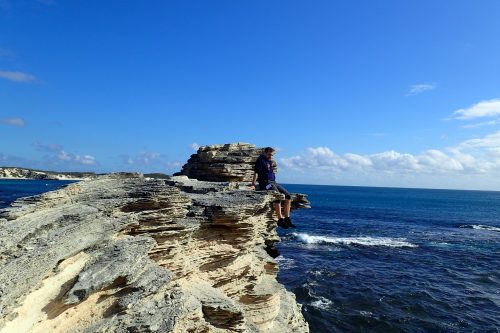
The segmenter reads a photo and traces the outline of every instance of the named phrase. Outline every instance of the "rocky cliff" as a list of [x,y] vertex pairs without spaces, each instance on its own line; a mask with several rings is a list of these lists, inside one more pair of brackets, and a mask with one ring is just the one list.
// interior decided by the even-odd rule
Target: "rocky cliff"
[[96,174],[89,172],[61,172],[44,171],[25,168],[13,167],[0,167],[0,178],[17,179],[34,179],[57,180],[79,180],[95,178]]
[[[308,326],[293,295],[275,280],[279,264],[270,256],[275,254],[274,245],[279,240],[270,202],[282,196],[276,192],[241,190],[237,183],[199,181],[182,176],[158,179],[132,174],[114,174],[72,184],[63,189],[16,201],[13,206],[0,213],[0,332],[224,332],[308,332]],[[239,178],[245,180],[246,169],[236,169]],[[300,200],[303,206],[309,205],[304,195]]]
[[[177,175],[185,175],[191,178],[208,181],[250,182],[252,180],[254,164],[259,155],[263,153],[263,148],[257,148],[255,145],[247,143],[231,143],[233,144],[213,145],[203,146],[199,148],[196,154],[193,154]],[[275,165],[275,172],[277,172],[276,163]]]
[[[233,188],[246,188],[251,182],[253,177],[255,161],[264,152],[264,148],[258,148],[256,145],[248,143],[232,143],[228,144],[221,144],[202,146],[198,149],[196,153],[191,155],[186,164],[184,164],[180,172],[173,174],[176,176],[184,175],[190,178],[203,181],[222,182],[230,182]],[[309,202],[304,194],[298,194],[292,194],[292,208],[310,208]],[[274,173],[278,173],[277,163],[273,160]]]

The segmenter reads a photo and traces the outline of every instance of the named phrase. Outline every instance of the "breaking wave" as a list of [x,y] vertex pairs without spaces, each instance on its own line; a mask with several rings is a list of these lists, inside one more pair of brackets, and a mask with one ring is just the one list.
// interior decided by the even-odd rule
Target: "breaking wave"
[[328,308],[332,305],[332,301],[329,300],[323,297],[319,297],[318,299],[312,302],[311,303],[310,305],[317,308],[322,309],[324,310]]
[[286,258],[281,255],[275,258],[275,259],[279,264],[282,269],[288,269],[293,268],[297,266],[295,260],[291,258]]
[[479,230],[484,230],[500,232],[500,227],[489,226],[485,225],[461,225],[460,228],[467,228]]
[[396,247],[408,247],[413,248],[418,246],[406,241],[406,239],[395,238],[381,237],[342,237],[320,236],[310,235],[306,233],[293,233],[294,236],[301,241],[307,244],[329,244],[348,245],[371,246]]

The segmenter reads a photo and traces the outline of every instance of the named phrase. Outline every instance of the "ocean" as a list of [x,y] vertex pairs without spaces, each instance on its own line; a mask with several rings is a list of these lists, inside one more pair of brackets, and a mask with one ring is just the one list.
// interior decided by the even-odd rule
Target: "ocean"
[[313,332],[500,332],[500,192],[329,186],[285,185],[289,191],[308,194],[313,209],[292,211],[293,222],[299,227],[278,231],[283,241],[278,245],[280,268],[278,280],[296,294],[298,302],[303,304],[303,312]]
[[[411,189],[301,185],[284,185],[289,191],[308,194],[313,208],[291,212],[297,229],[278,230],[283,242],[278,244],[280,269],[278,280],[297,296],[312,332],[500,332],[500,192]],[[59,188],[71,181],[17,180],[0,180],[0,208],[5,207],[18,197],[34,195]]]
[[5,208],[18,198],[23,197],[36,195],[57,189],[67,184],[74,182],[74,181],[45,180],[2,179],[0,179],[0,209]]

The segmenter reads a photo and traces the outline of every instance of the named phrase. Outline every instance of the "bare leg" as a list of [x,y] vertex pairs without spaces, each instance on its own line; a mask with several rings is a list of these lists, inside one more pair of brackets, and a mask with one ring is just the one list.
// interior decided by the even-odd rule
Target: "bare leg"
[[286,199],[285,202],[284,207],[284,211],[285,217],[290,217],[291,200],[290,199]]
[[274,205],[275,211],[278,216],[278,218],[282,219],[283,217],[281,210],[281,203],[279,202],[278,202],[274,203]]

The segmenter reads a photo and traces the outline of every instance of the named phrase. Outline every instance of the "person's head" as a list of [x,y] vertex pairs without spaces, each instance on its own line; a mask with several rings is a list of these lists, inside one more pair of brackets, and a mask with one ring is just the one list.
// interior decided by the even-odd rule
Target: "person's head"
[[271,147],[266,147],[264,150],[264,154],[268,160],[271,160],[274,155],[275,151],[275,149]]

